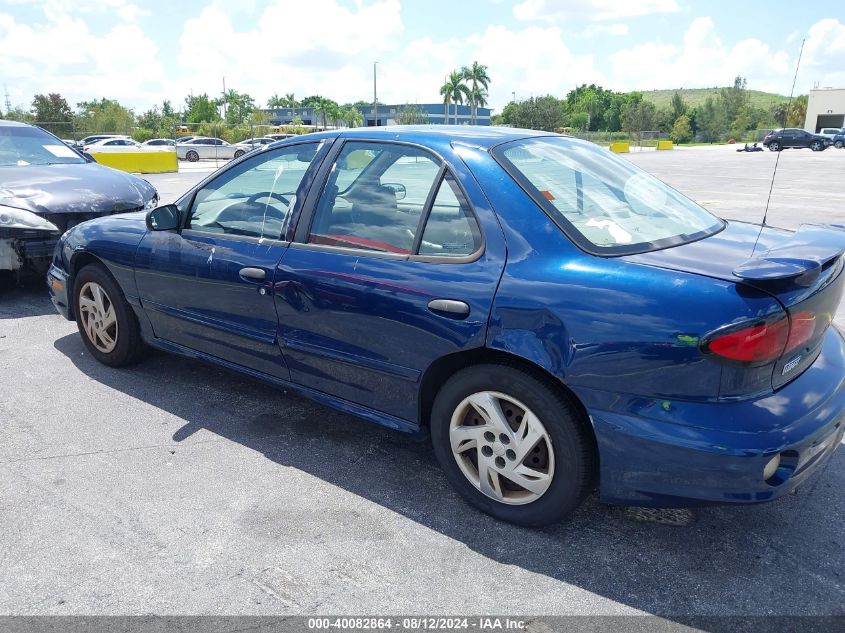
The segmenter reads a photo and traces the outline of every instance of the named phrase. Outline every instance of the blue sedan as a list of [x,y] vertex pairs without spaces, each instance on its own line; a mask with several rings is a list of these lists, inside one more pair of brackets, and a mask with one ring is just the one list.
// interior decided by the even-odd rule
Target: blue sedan
[[794,232],[719,219],[658,180],[599,147],[573,138],[514,129],[426,126],[335,131],[292,138],[260,148],[211,175],[171,205],[86,222],[63,234],[47,278],[54,305],[64,317],[75,320],[91,355],[113,368],[131,364],[148,346],[233,368],[400,432],[428,435],[448,480],[469,503],[495,517],[527,526],[560,521],[595,489],[605,502],[656,506],[769,501],[791,490],[820,468],[842,441],[845,400],[845,341],[831,322],[843,292],[845,231],[806,224]]

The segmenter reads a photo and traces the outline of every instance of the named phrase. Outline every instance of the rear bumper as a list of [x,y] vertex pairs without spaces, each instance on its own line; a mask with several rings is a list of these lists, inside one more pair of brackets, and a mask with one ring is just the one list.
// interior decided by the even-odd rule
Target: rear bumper
[[[754,503],[772,500],[796,488],[829,460],[842,440],[845,422],[845,342],[836,327],[826,333],[821,355],[802,375],[773,394],[761,398],[739,402],[699,403],[664,401],[630,396],[582,394],[595,429],[600,457],[600,497],[610,503],[674,507],[712,503]],[[767,482],[762,474],[766,465],[776,454],[781,456],[781,466]],[[591,406],[600,401],[613,403],[612,407]]]

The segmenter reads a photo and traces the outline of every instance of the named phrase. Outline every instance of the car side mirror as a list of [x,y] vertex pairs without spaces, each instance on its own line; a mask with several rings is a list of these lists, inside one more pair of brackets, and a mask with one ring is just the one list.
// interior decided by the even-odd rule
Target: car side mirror
[[162,231],[175,230],[179,228],[181,216],[178,208],[173,204],[156,207],[148,212],[146,218],[146,223],[149,230],[154,231]]
[[397,201],[403,200],[407,194],[406,188],[403,184],[399,183],[383,183],[382,187],[383,186],[393,191],[395,195]]

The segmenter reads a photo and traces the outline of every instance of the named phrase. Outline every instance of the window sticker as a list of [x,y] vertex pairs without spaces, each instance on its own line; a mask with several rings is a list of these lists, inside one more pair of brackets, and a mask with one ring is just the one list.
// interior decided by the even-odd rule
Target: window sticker
[[64,145],[43,145],[42,147],[52,154],[57,157],[66,158],[78,158],[79,156],[75,151],[68,147]]

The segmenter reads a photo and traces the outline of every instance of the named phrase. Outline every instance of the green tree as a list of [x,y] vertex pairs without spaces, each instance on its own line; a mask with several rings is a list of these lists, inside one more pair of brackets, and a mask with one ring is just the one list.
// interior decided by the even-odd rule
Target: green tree
[[588,112],[580,111],[582,112],[577,112],[571,115],[569,122],[569,126],[580,132],[588,131],[590,119]]
[[732,87],[722,88],[719,93],[720,104],[724,111],[724,120],[727,125],[733,127],[735,119],[739,116],[741,112],[747,108],[749,104],[749,98],[746,79],[740,76],[736,76]]
[[738,112],[731,125],[729,132],[730,137],[738,141],[745,140],[748,131],[751,127],[751,119],[748,107],[744,107]]
[[285,107],[287,105],[285,99],[277,94],[273,94],[267,101],[267,106],[269,109],[273,109]]
[[363,121],[363,116],[359,109],[351,105],[350,105],[343,108],[341,114],[341,118],[348,128],[352,128],[360,126]]
[[808,99],[808,95],[801,95],[794,98],[789,105],[786,120],[786,125],[790,127],[803,127],[806,119],[806,115]]
[[255,107],[254,99],[246,93],[240,93],[234,89],[230,89],[224,93],[219,101],[220,105],[224,105],[225,119],[226,123],[232,125],[242,125],[248,122]]
[[216,102],[210,98],[204,93],[196,96],[190,95],[185,98],[186,107],[185,118],[188,123],[198,123],[219,121],[220,117]]
[[397,125],[423,125],[428,123],[428,117],[417,105],[407,104],[398,109],[394,119]]
[[463,79],[469,82],[468,89],[468,97],[471,108],[471,121],[474,125],[477,121],[477,107],[486,105],[487,92],[489,88],[490,78],[487,72],[487,66],[474,61],[471,66],[462,68]]
[[672,127],[671,136],[672,140],[676,143],[688,143],[692,138],[693,133],[690,124],[690,118],[685,114],[679,116]]
[[438,92],[444,97],[445,119],[445,123],[449,123],[448,116],[450,102],[454,104],[454,123],[457,124],[457,108],[458,104],[462,104],[464,100],[469,98],[469,90],[464,81],[464,77],[462,73],[458,71],[452,71]]
[[73,114],[66,100],[59,93],[51,93],[47,95],[39,94],[35,96],[32,103],[32,113],[36,122],[49,131],[61,137],[69,136],[73,131],[72,126]]
[[326,99],[320,95],[314,95],[302,99],[300,103],[300,107],[307,108],[313,108],[317,106],[321,102]]
[[507,123],[515,127],[548,131],[553,131],[565,125],[566,119],[566,104],[553,96],[549,95],[541,97],[533,97],[518,103],[512,102],[507,105],[503,111],[503,117],[507,117]]
[[135,115],[130,109],[126,108],[114,100],[103,98],[98,101],[81,102],[77,104],[77,114],[75,124],[75,129],[84,135],[103,133],[131,134],[135,125]]
[[173,108],[170,100],[163,100],[162,105],[161,113],[163,117],[174,118],[177,116]]
[[725,111],[721,104],[709,96],[702,105],[697,108],[695,113],[698,132],[703,140],[711,143],[719,139],[724,132],[726,127],[726,122]]
[[295,98],[294,93],[287,93],[283,100],[283,107],[297,108],[301,106]]
[[629,134],[635,134],[638,144],[641,144],[643,131],[653,129],[656,113],[656,108],[654,104],[648,101],[640,101],[640,102],[627,104],[623,112],[623,130]]
[[[672,121],[676,122],[682,116],[687,115],[688,106],[679,92],[675,90],[670,102],[670,106]],[[688,118],[686,123],[689,123]]]

